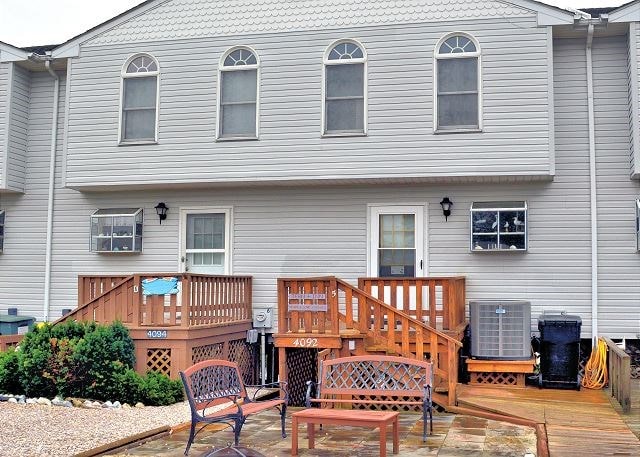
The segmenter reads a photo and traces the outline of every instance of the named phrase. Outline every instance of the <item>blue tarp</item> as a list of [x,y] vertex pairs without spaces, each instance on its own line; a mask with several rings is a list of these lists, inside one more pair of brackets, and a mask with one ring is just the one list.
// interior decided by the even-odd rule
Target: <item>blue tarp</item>
[[178,282],[178,278],[174,277],[170,278],[162,278],[146,279],[142,280],[142,285],[143,295],[157,295],[176,294],[180,291],[177,286]]

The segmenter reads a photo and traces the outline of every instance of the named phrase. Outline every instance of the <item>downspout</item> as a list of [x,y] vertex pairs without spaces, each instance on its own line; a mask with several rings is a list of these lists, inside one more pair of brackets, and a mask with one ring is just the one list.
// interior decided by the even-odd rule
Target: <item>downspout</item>
[[596,162],[595,131],[594,104],[593,76],[592,53],[592,45],[594,30],[594,24],[589,22],[587,30],[586,53],[587,92],[588,114],[589,167],[590,177],[590,203],[591,225],[591,321],[592,337],[595,345],[598,332],[598,235],[597,227],[598,219],[597,215]]
[[49,321],[50,307],[51,276],[52,258],[53,215],[55,182],[55,174],[57,139],[58,110],[59,98],[59,88],[60,80],[58,75],[51,67],[51,59],[45,60],[45,67],[54,80],[53,106],[53,110],[51,130],[51,142],[49,172],[49,178],[47,218],[45,258],[44,303],[44,321]]

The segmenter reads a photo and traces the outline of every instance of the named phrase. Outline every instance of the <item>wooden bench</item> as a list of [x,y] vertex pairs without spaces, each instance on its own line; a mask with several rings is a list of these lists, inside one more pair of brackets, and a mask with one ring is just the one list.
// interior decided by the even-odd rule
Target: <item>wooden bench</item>
[[[315,404],[324,409],[344,406],[370,409],[374,405],[384,405],[388,407],[417,406],[421,409],[423,417],[423,441],[427,440],[428,428],[432,433],[432,400],[431,393],[433,382],[433,371],[431,362],[415,360],[403,357],[365,355],[367,356],[352,356],[320,361],[319,366],[317,383],[309,381],[306,396],[306,404],[308,408]],[[326,420],[321,424],[332,424],[336,415],[327,413]],[[311,395],[315,387],[315,396]]]
[[[227,423],[234,432],[235,445],[238,446],[241,429],[248,416],[274,407],[279,410],[281,418],[282,437],[286,438],[285,427],[285,418],[288,396],[286,389],[286,383],[273,383],[256,386],[245,386],[238,367],[236,363],[223,360],[206,360],[192,366],[180,374],[191,411],[191,425],[189,439],[184,454],[187,455],[196,435],[209,424],[216,423]],[[256,401],[259,391],[270,387],[279,387],[279,399]],[[247,395],[246,387],[253,387],[257,388],[251,398]],[[196,431],[197,423],[205,423],[200,429]],[[230,402],[230,406],[220,406]]]
[[349,410],[327,409],[310,408],[292,413],[292,445],[291,456],[298,456],[298,427],[300,422],[307,423],[308,445],[309,449],[314,449],[315,445],[315,424],[326,424],[356,426],[375,428],[379,428],[380,433],[379,437],[380,445],[380,457],[386,457],[386,437],[388,425],[392,425],[393,435],[393,454],[399,454],[399,427],[398,412],[360,410]]

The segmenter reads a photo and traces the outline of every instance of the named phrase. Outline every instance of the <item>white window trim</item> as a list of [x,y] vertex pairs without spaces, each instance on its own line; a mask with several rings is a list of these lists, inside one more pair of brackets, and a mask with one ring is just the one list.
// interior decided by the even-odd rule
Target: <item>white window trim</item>
[[[433,124],[433,130],[435,134],[458,133],[470,133],[483,131],[483,98],[482,75],[482,52],[478,40],[468,33],[458,31],[446,34],[437,42],[434,51],[434,68],[433,83],[434,90],[433,95],[434,99]],[[438,60],[446,59],[465,58],[471,58],[476,57],[478,66],[477,70],[478,104],[478,128],[462,128],[438,129]],[[476,52],[443,54],[439,54],[439,50],[442,44],[448,39],[457,35],[464,36],[470,40],[476,46]]]
[[[339,137],[362,136],[367,136],[368,130],[368,55],[365,47],[357,39],[340,39],[331,43],[326,49],[323,57],[322,74],[321,99],[321,137]],[[363,131],[327,132],[326,129],[326,67],[329,65],[348,65],[351,64],[363,64],[363,101],[364,105],[363,110]],[[364,57],[360,59],[340,60],[329,60],[328,56],[332,49],[342,43],[353,43],[361,49]]]
[[377,277],[377,272],[373,271],[372,264],[374,254],[373,242],[375,238],[373,231],[373,217],[383,214],[396,214],[404,212],[408,214],[417,207],[422,208],[422,221],[416,220],[416,223],[421,222],[422,228],[422,240],[423,248],[421,253],[416,248],[416,255],[422,254],[423,264],[422,271],[418,272],[416,266],[416,277],[427,277],[429,268],[428,245],[428,235],[429,231],[428,226],[428,203],[424,202],[405,202],[401,203],[371,203],[367,204],[366,226],[367,235],[366,264],[367,277]]
[[[141,52],[131,55],[125,62],[121,70],[119,114],[118,131],[118,145],[158,144],[159,108],[161,77],[160,65],[157,59],[150,53]],[[125,78],[147,77],[156,76],[156,108],[154,140],[125,140],[123,137],[123,131],[122,127],[123,117],[124,91],[124,82]],[[154,72],[134,73],[125,73],[129,65],[136,57],[147,56],[155,61],[158,70]]]
[[186,226],[187,214],[193,214],[212,213],[225,214],[225,253],[229,255],[225,256],[224,274],[229,275],[233,274],[233,263],[232,259],[233,247],[233,234],[232,230],[234,226],[233,217],[233,206],[219,206],[215,207],[185,207],[179,209],[179,222],[178,253],[177,263],[178,267],[178,271],[184,271],[184,264],[182,257],[186,248],[186,240],[184,239],[186,232]]
[[[260,116],[260,109],[261,63],[258,53],[251,46],[234,46],[226,51],[221,57],[219,61],[217,78],[217,101],[216,124],[216,141],[236,141],[259,140],[260,136],[260,126],[259,122]],[[222,73],[229,71],[241,71],[256,69],[256,109],[255,132],[255,136],[225,137],[221,137],[221,126],[220,117],[221,113]],[[224,62],[227,56],[238,49],[245,49],[253,53],[257,63],[254,65],[246,65],[235,67],[224,67]]]

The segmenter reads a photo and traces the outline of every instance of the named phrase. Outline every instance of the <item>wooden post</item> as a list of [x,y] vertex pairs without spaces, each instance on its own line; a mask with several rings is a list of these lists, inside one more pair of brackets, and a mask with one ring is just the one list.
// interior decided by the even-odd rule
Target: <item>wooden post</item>
[[190,284],[189,275],[185,274],[182,274],[181,281],[181,315],[180,326],[183,328],[188,328],[190,321],[190,307],[191,301]]

